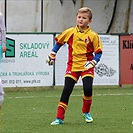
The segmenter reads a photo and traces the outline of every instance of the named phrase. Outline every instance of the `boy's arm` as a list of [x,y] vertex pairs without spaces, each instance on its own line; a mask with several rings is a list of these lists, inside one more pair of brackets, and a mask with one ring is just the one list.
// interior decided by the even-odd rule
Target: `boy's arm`
[[96,33],[93,40],[93,44],[95,56],[94,57],[92,60],[93,61],[88,61],[84,64],[84,68],[89,69],[95,67],[100,60],[100,59],[102,55],[102,43],[100,39],[100,38],[97,33]]
[[89,69],[95,67],[100,60],[101,56],[102,56],[102,52],[98,52],[97,55],[96,53],[92,61],[89,61],[85,63],[84,67],[87,69]]
[[56,53],[57,53],[61,46],[56,43],[52,49],[52,50],[49,55],[48,55],[46,59],[46,63],[48,63],[48,65],[53,65],[55,61],[56,57]]
[[98,63],[99,62],[102,55],[102,52],[101,51],[96,54],[95,55],[93,59],[94,60]]

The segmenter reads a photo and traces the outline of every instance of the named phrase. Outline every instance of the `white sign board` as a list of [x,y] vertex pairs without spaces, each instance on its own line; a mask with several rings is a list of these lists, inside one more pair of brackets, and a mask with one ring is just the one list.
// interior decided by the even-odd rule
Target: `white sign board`
[[103,54],[101,60],[97,65],[95,69],[95,72],[94,85],[119,85],[119,37],[116,35],[100,35],[101,40],[103,45]]
[[[119,37],[116,35],[100,35],[101,40],[103,45],[103,53],[102,57],[100,61],[97,65],[95,69],[94,85],[118,85],[119,83]],[[67,63],[67,58],[68,52],[67,48],[69,47],[65,44],[58,52],[57,55],[57,59],[55,67],[55,73],[56,85],[64,85],[64,76]],[[76,85],[82,85],[81,77]]]
[[53,83],[53,67],[51,66],[49,67],[46,63],[45,61],[46,57],[49,53],[53,46],[53,35],[51,34],[8,34],[7,37],[7,50],[5,54],[3,55],[2,64],[2,70],[1,74],[2,82],[4,87],[21,87],[40,86],[51,86]]

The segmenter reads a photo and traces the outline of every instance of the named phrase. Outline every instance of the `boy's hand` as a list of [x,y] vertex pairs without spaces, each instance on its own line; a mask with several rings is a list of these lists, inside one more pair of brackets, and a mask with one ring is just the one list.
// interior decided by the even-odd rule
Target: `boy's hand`
[[56,54],[55,53],[51,53],[47,56],[46,61],[47,64],[48,62],[48,65],[53,65],[55,61],[56,58]]
[[95,60],[91,60],[93,61],[88,61],[84,64],[84,68],[89,69],[95,67],[97,63]]

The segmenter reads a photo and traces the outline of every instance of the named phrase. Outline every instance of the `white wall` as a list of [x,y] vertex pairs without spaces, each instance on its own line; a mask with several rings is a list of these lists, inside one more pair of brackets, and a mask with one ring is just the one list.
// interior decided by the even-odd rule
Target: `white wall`
[[[76,0],[76,4],[74,5],[72,1],[73,0],[63,0],[63,4],[62,6],[59,0],[43,0],[43,9],[44,7],[43,14],[43,31],[46,32],[60,32],[65,29],[75,25],[76,12],[82,5],[90,7],[93,11],[93,21],[90,26],[94,30],[99,33],[106,33],[107,30],[112,16],[114,5],[115,0]],[[7,32],[40,32],[41,30],[41,0],[7,0]],[[133,25],[132,21],[133,11],[133,0],[123,0],[118,0],[117,4],[116,13],[110,31],[112,33],[121,33],[128,32],[133,33]],[[0,0],[0,9],[4,14],[4,0]],[[130,1],[132,2],[129,6]],[[81,1],[83,2],[81,5]],[[129,13],[129,9],[131,9],[130,11]]]
[[1,0],[0,3],[0,12],[4,13],[4,0]]

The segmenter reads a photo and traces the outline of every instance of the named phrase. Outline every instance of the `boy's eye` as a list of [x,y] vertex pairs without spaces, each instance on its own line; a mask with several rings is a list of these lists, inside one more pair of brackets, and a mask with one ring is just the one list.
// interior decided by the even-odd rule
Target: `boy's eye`
[[79,20],[80,18],[84,19],[88,19],[85,17],[78,16]]

